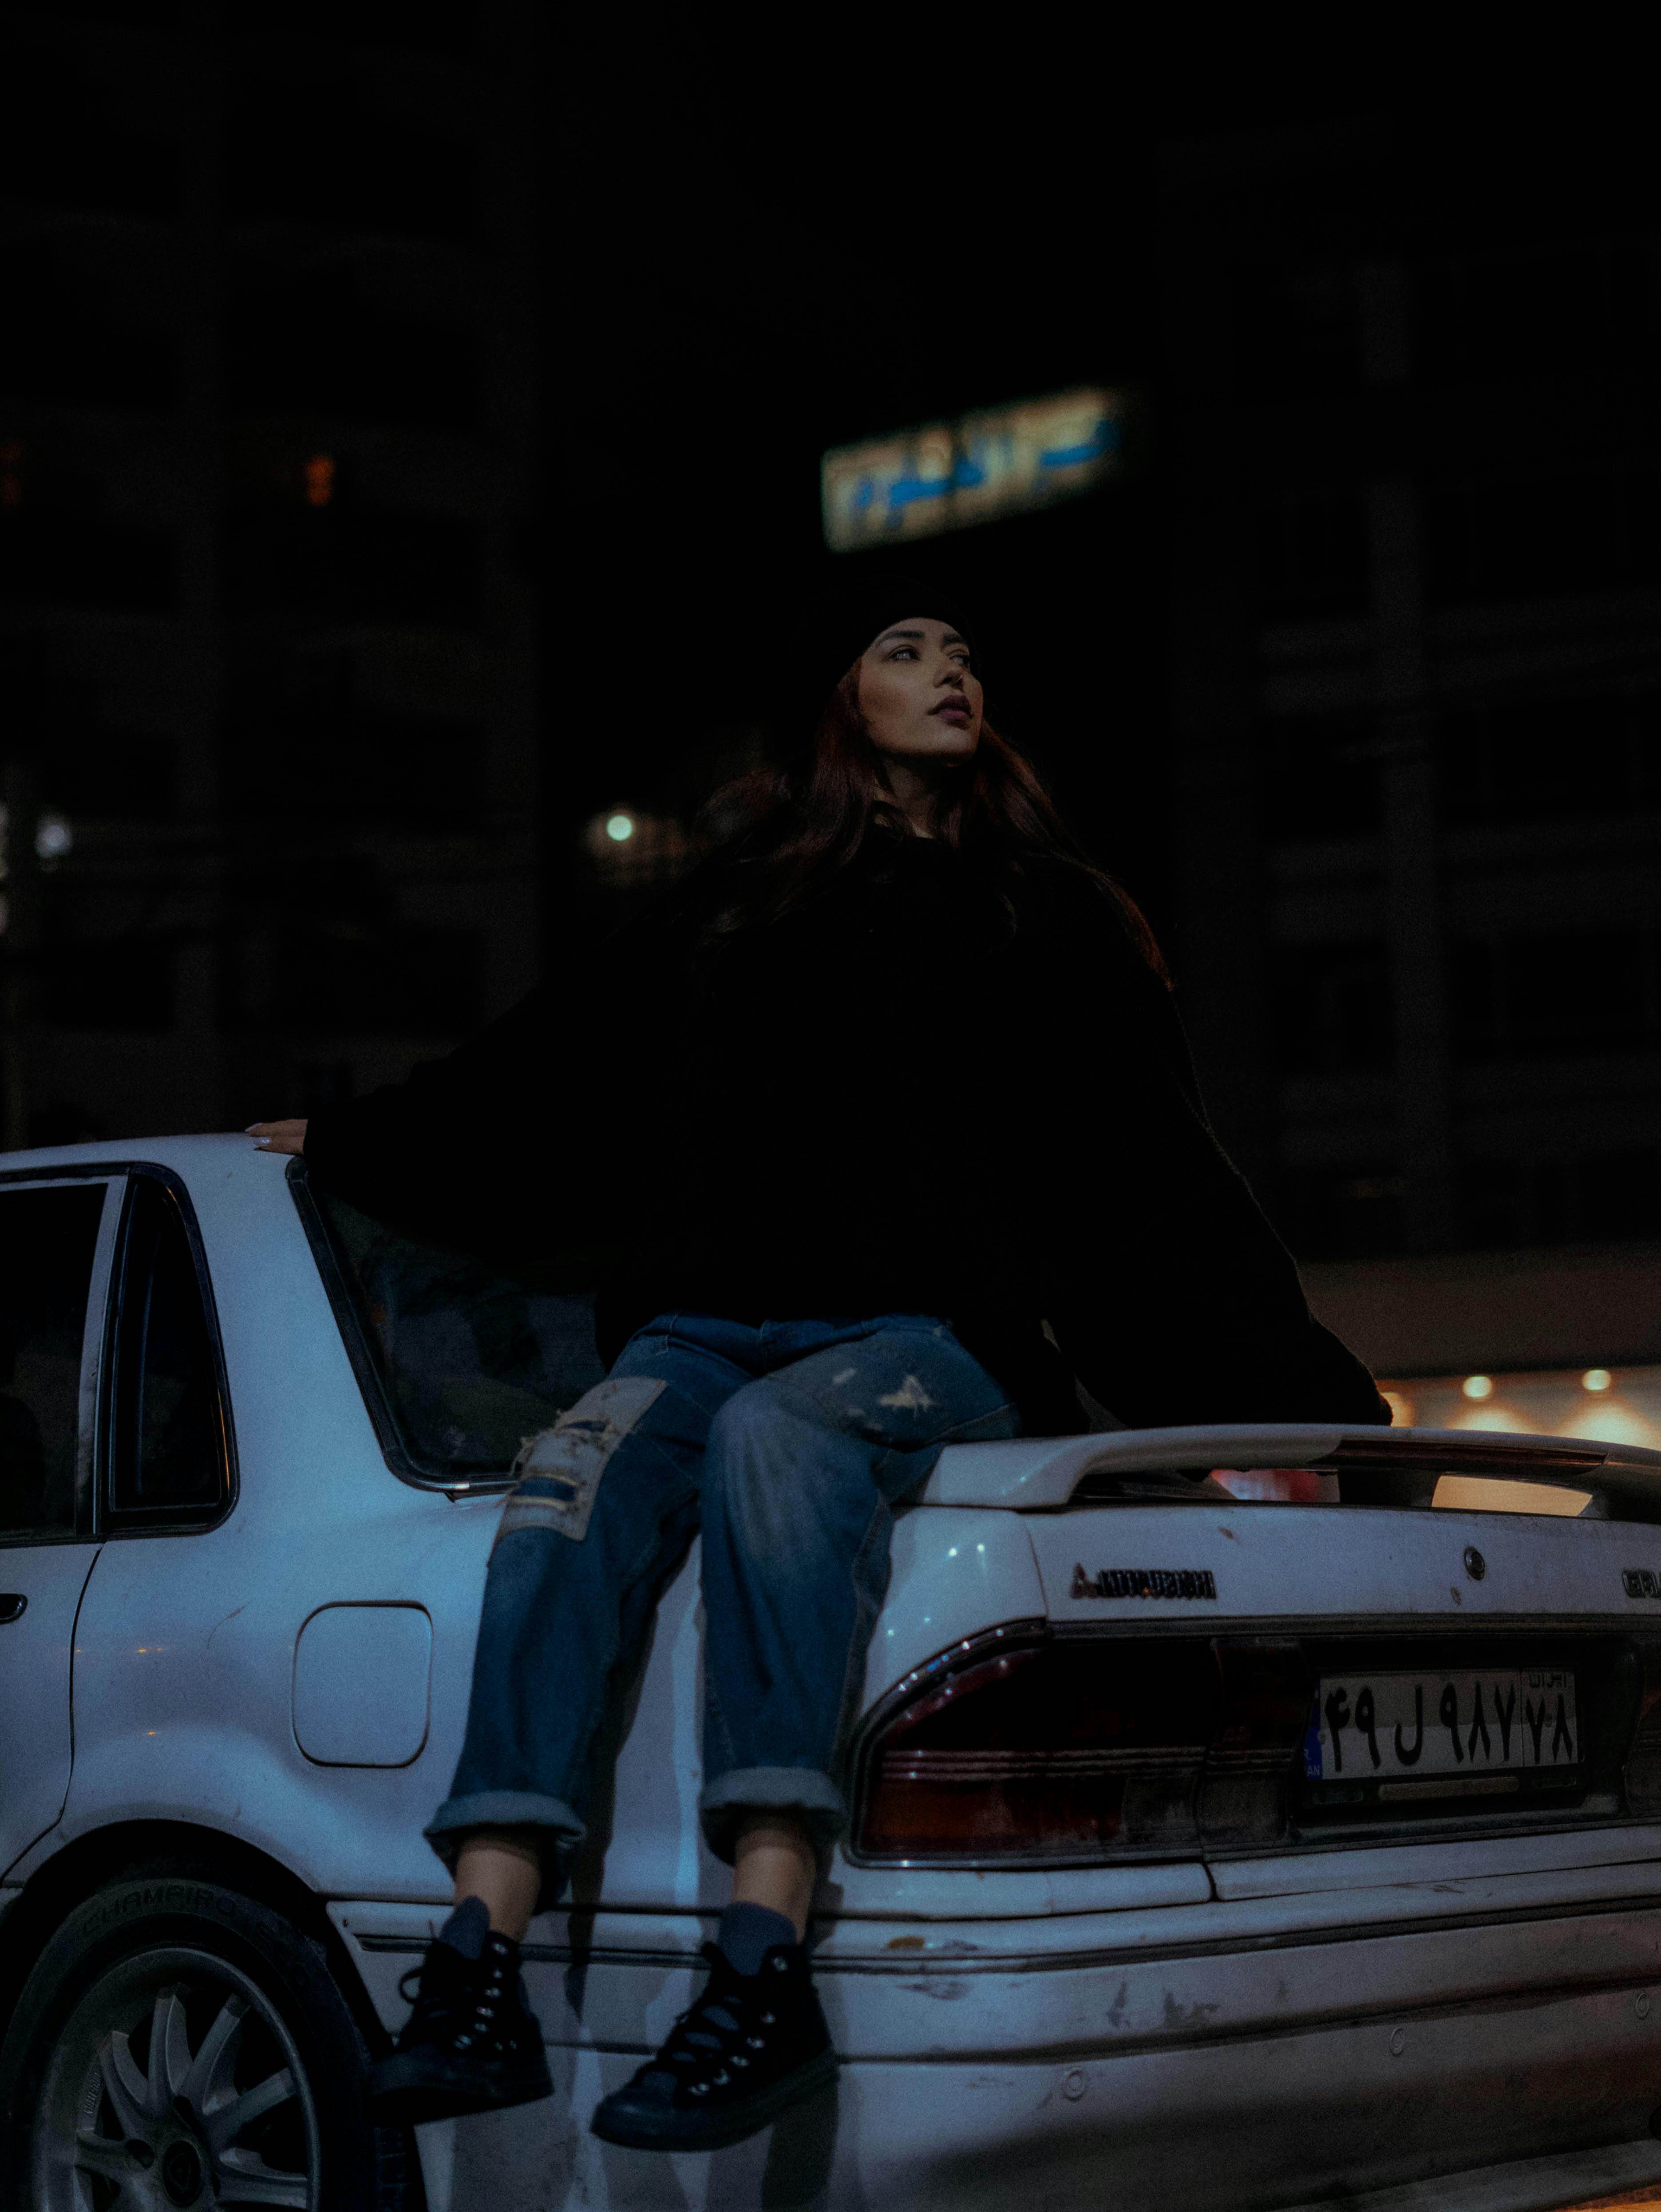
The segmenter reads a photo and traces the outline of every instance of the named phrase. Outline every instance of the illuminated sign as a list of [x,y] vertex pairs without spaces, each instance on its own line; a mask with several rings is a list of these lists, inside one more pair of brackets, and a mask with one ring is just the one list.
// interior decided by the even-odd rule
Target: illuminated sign
[[1126,395],[1093,387],[973,412],[958,419],[828,451],[821,461],[824,534],[830,550],[840,552],[949,531],[1054,503],[1093,489],[1122,467]]

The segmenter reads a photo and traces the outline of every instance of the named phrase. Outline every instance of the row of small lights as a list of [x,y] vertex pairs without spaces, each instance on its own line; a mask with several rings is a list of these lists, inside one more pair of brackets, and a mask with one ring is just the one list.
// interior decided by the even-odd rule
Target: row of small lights
[[[1487,1400],[1494,1395],[1495,1385],[1491,1376],[1482,1374],[1474,1374],[1465,1377],[1461,1386],[1463,1394],[1467,1399],[1478,1401]],[[1611,1389],[1614,1379],[1609,1370],[1600,1368],[1594,1368],[1585,1371],[1580,1378],[1583,1389],[1594,1395]]]

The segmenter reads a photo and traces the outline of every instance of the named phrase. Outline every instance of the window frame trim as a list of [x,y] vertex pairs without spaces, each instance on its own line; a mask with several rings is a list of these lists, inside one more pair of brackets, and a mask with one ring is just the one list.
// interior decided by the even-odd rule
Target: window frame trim
[[362,1316],[342,1268],[310,1182],[303,1153],[290,1156],[284,1175],[385,1464],[393,1475],[413,1488],[457,1500],[469,1497],[504,1495],[514,1486],[513,1473],[460,1477],[424,1471],[411,1456],[398,1425],[380,1365],[366,1336]]
[[[96,1534],[105,1540],[198,1535],[220,1526],[235,1510],[240,1496],[240,1464],[222,1334],[205,1247],[185,1180],[174,1170],[155,1162],[126,1163],[119,1237],[107,1284],[100,1389],[99,1445],[95,1522]],[[135,1190],[142,1178],[160,1183],[176,1206],[185,1233],[204,1322],[212,1370],[214,1423],[222,1478],[221,1500],[210,1511],[188,1506],[118,1510],[113,1495],[118,1349]]]
[[0,1199],[11,1188],[76,1187],[95,1181],[104,1184],[104,1197],[88,1277],[77,1395],[77,1423],[73,1484],[73,1527],[65,1529],[0,1530],[0,1552],[102,1541],[98,1505],[105,1441],[105,1397],[108,1364],[108,1318],[125,1216],[131,1170],[125,1162],[78,1168],[74,1166],[0,1170]]
[[[101,1542],[135,1537],[198,1534],[219,1525],[235,1510],[240,1497],[240,1458],[222,1333],[206,1249],[186,1180],[175,1170],[152,1160],[126,1159],[0,1170],[0,1197],[10,1187],[100,1181],[121,1187],[113,1211],[106,1194],[88,1292],[88,1327],[97,1311],[96,1413],[88,1464],[89,1481],[85,1516],[79,1490],[82,1447],[77,1455],[77,1526],[75,1534],[0,1535],[0,1547],[9,1549],[32,1542]],[[223,1480],[223,1498],[211,1515],[137,1523],[115,1516],[112,1493],[115,1337],[133,1184],[142,1176],[161,1182],[176,1203],[186,1238],[206,1327],[213,1370],[216,1420]]]

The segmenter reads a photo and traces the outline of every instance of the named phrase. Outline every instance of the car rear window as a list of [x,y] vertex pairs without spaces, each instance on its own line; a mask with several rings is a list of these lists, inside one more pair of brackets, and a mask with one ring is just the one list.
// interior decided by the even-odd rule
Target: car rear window
[[297,1176],[293,1177],[357,1373],[389,1462],[399,1473],[447,1484],[504,1475],[525,1441],[553,1424],[604,1372],[594,1346],[592,1296],[576,1291],[552,1291],[495,1270],[483,1261],[411,1240]]

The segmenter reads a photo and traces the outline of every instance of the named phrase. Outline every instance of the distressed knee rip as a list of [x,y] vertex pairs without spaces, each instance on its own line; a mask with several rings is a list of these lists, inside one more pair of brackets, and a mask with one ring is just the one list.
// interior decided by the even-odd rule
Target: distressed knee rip
[[495,1540],[521,1528],[551,1529],[576,1542],[586,1536],[599,1483],[612,1455],[666,1386],[663,1380],[648,1376],[623,1376],[602,1381],[560,1416],[552,1427],[525,1440],[513,1468],[516,1483],[505,1504]]
[[[917,1374],[907,1372],[895,1389],[877,1395],[876,1405],[889,1413],[923,1413],[934,1410],[938,1403]],[[826,1401],[827,1408],[838,1420],[866,1421],[865,1407],[848,1402],[850,1385],[863,1396],[862,1382],[867,1385],[874,1379],[855,1364],[845,1365],[830,1376],[830,1388],[843,1395],[837,1401]]]
[[933,1410],[936,1403],[917,1376],[908,1373],[895,1391],[879,1396],[878,1403],[884,1408],[904,1412],[922,1412]]

